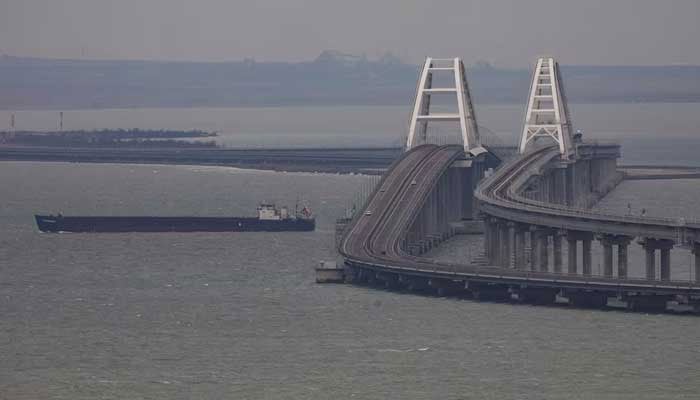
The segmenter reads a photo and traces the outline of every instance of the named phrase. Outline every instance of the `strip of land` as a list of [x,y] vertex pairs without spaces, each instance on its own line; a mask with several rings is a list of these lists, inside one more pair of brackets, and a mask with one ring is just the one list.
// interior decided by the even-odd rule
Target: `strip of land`
[[398,147],[380,148],[298,148],[254,149],[192,148],[99,148],[24,146],[0,146],[0,160],[69,162],[88,163],[129,163],[152,164],[206,165],[286,171],[379,174],[395,160],[402,150]]
[[[318,148],[238,148],[234,149],[220,148],[172,148],[126,147],[122,148],[108,147],[13,146],[0,144],[0,161],[74,162],[81,163],[169,164],[182,165],[227,166],[240,168],[298,172],[352,173],[379,175],[402,153],[403,149],[399,147]],[[625,173],[625,179],[632,180],[673,179],[700,179],[700,167],[628,165],[620,167]],[[502,159],[507,159],[517,151],[515,147],[504,146],[489,148]]]

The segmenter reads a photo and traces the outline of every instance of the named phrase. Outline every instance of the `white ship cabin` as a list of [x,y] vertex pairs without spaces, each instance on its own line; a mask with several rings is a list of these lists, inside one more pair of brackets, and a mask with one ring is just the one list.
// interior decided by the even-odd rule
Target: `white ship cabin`
[[274,204],[266,203],[262,203],[257,207],[258,215],[259,220],[281,220],[289,218],[289,213],[287,207],[283,207],[278,210]]

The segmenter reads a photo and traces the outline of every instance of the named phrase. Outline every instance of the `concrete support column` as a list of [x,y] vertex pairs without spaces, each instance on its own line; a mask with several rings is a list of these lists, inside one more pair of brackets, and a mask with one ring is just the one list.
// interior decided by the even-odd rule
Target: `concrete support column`
[[516,268],[517,264],[517,254],[516,231],[516,225],[512,222],[507,223],[508,233],[508,241],[509,245],[508,254],[508,268]]
[[501,258],[502,254],[501,250],[502,242],[501,229],[501,225],[500,221],[494,219],[493,226],[493,230],[494,238],[492,250],[493,254],[492,261],[493,265],[497,266],[501,266]]
[[604,276],[609,278],[613,276],[613,253],[612,242],[605,240],[602,241],[603,249],[603,266],[604,264],[603,273]]
[[588,276],[592,275],[592,263],[591,246],[592,238],[585,238],[582,242],[582,263],[583,275]]
[[567,236],[568,250],[568,274],[577,274],[577,252],[578,242],[575,237]]
[[553,269],[555,273],[562,273],[562,266],[563,262],[562,257],[562,237],[560,232],[555,232],[553,235],[553,243],[552,241],[553,249]]
[[490,218],[490,233],[491,239],[490,243],[489,250],[490,255],[489,260],[492,265],[498,265],[499,261],[500,247],[500,236],[499,231],[498,220],[494,218]]
[[533,271],[537,271],[537,262],[538,258],[537,245],[537,227],[531,225],[528,232],[528,243],[526,249],[527,266],[529,270]]
[[479,180],[472,178],[472,168],[463,168],[462,176],[462,185],[464,192],[464,196],[462,202],[462,214],[463,218],[468,219],[473,219],[475,214],[474,211],[474,203],[473,192],[474,182]]
[[627,247],[632,238],[630,237],[619,235],[610,235],[606,234],[598,237],[603,247],[603,264],[604,268],[603,272],[604,276],[609,278],[613,277],[614,262],[613,253],[613,246],[618,246],[618,277],[623,278],[627,278]]
[[539,201],[546,202],[548,201],[548,189],[549,187],[546,180],[546,176],[542,174],[539,178],[539,190],[540,192],[539,197]]
[[548,232],[541,230],[536,233],[536,244],[537,264],[540,271],[547,272],[549,269],[549,260],[548,253],[549,237]]
[[485,255],[486,259],[490,262],[492,258],[491,250],[493,238],[492,237],[492,225],[489,217],[484,219],[484,243]]
[[661,239],[645,238],[640,241],[646,253],[646,278],[649,280],[656,280],[656,249],[661,250],[660,265],[660,279],[666,281],[670,280],[670,250],[673,248],[674,242],[667,239]]
[[500,250],[501,252],[499,265],[502,267],[507,268],[510,266],[511,251],[510,232],[509,228],[508,223],[502,222],[499,228],[500,234],[501,246]]
[[696,283],[700,283],[700,243],[694,243],[693,247],[694,261],[695,259],[694,266],[695,266],[694,271],[695,274],[694,278]]
[[538,271],[540,268],[541,251],[541,247],[540,232],[536,231],[531,231],[531,244],[532,248],[531,253],[531,271]]
[[628,246],[629,240],[625,243],[618,243],[618,278],[622,279],[626,279],[628,274]]
[[515,246],[515,268],[521,269],[525,269],[526,265],[525,246],[525,237],[526,233],[521,229],[516,229]]
[[567,172],[566,168],[562,168],[557,171],[558,182],[557,189],[559,193],[559,204],[567,205],[568,194],[567,179]]
[[659,251],[661,252],[660,257],[660,279],[663,281],[670,281],[670,254],[671,248],[663,248]]
[[574,206],[575,204],[576,187],[575,174],[575,165],[573,164],[567,167],[565,171],[566,171],[566,185],[567,189],[566,196],[566,204],[569,206]]
[[650,246],[644,246],[645,254],[645,260],[646,280],[656,280],[655,275],[656,267],[655,263],[656,259],[655,254],[655,248]]

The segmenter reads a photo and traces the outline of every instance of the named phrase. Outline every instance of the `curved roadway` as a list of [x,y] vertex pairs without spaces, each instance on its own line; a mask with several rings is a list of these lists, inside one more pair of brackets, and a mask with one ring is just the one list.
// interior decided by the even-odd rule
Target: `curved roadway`
[[[457,159],[463,156],[461,146],[422,145],[406,153],[390,167],[360,212],[349,226],[339,246],[339,251],[350,266],[389,272],[394,274],[461,281],[485,282],[498,284],[598,290],[609,291],[635,291],[659,294],[700,294],[700,287],[689,281],[652,281],[630,278],[622,279],[509,269],[489,266],[485,267],[462,263],[439,262],[423,257],[412,256],[401,249],[401,243],[413,220],[420,211],[441,174]],[[561,206],[535,202],[518,196],[517,187],[523,178],[558,154],[554,148],[544,148],[517,158],[498,169],[493,175],[482,182],[475,193],[480,202],[480,208],[486,213],[518,221],[548,226],[585,230],[586,224],[604,225],[597,232],[639,236],[639,232],[647,232],[651,229],[664,235],[675,234],[678,227],[670,225],[664,220],[638,219],[591,213],[584,214]]]

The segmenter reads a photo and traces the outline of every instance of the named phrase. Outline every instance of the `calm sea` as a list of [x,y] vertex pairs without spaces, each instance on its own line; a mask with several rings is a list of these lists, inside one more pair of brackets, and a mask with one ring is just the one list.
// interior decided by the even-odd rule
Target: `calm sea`
[[[321,259],[333,259],[333,221],[369,178],[361,176],[250,171],[216,167],[0,162],[0,399],[162,399],[326,399],[330,397],[366,399],[660,399],[698,399],[697,365],[700,358],[700,321],[697,317],[579,310],[553,307],[517,306],[411,295],[344,285],[315,285],[313,268]],[[67,111],[66,129],[133,127],[220,130],[224,141],[232,146],[383,145],[398,140],[408,114],[403,107]],[[293,205],[299,197],[307,200],[318,217],[318,229],[312,233],[180,234],[40,234],[32,223],[33,212],[61,212],[65,214],[252,215],[259,200]],[[633,163],[698,164],[700,104],[646,105],[574,105],[575,117],[592,137],[596,120],[604,121],[601,137],[623,140],[626,160]],[[626,210],[628,201],[658,216],[700,215],[694,199],[700,198],[700,180],[628,183],[614,192],[600,207]],[[521,110],[509,105],[477,109],[483,124],[507,140],[507,131],[517,131]],[[17,112],[18,129],[53,129],[54,112]],[[680,249],[673,256],[675,278],[688,274],[689,256]],[[473,253],[478,246],[456,242],[445,247],[444,257]]]

